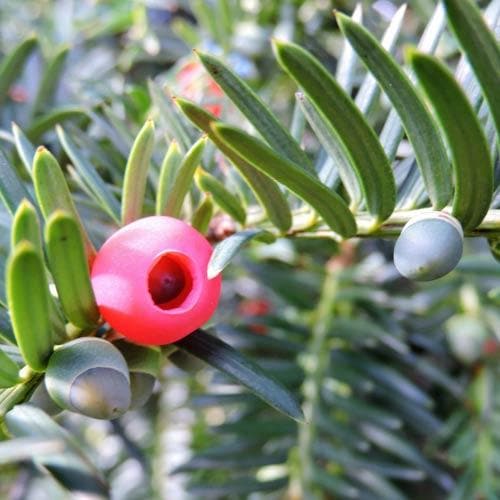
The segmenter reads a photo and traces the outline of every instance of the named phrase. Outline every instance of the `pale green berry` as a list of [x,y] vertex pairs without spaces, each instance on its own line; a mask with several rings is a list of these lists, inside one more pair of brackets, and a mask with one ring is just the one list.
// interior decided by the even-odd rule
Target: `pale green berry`
[[399,272],[404,276],[414,281],[428,281],[436,279],[447,274],[456,267],[462,255],[463,247],[463,231],[459,222],[453,217],[443,212],[430,212],[413,217],[404,227],[396,243],[394,250],[394,263]]

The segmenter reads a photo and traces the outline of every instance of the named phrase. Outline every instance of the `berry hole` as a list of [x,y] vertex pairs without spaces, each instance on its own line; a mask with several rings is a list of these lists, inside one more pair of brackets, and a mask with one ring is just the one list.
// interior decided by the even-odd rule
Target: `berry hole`
[[166,253],[157,260],[149,272],[148,281],[148,289],[153,301],[155,305],[164,310],[170,310],[181,306],[192,290],[193,286],[193,281],[189,266],[188,260],[185,256],[174,253]]

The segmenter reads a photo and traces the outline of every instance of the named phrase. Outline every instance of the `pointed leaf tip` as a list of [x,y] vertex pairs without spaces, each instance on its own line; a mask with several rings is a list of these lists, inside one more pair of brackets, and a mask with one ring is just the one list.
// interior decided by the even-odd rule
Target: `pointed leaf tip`
[[123,225],[128,224],[141,217],[142,214],[148,171],[153,151],[155,135],[154,123],[148,119],[139,132],[136,137],[128,157],[123,185],[121,215],[121,221]]
[[250,229],[235,233],[216,245],[210,259],[207,269],[207,275],[208,279],[212,279],[222,272],[246,243],[253,239],[269,236],[271,238],[267,241],[274,241],[275,239],[271,233],[261,229]]
[[195,356],[215,368],[230,376],[277,410],[297,421],[302,422],[304,417],[301,407],[291,392],[269,375],[258,365],[218,338],[200,329],[176,343],[177,346]]
[[308,157],[297,142],[269,109],[269,108],[244,80],[239,77],[234,71],[217,58],[207,53],[199,52],[198,57],[205,68],[220,87],[246,117],[268,144],[290,160],[313,172],[314,168]]
[[88,262],[92,261],[95,255],[95,250],[91,241],[80,219],[62,169],[55,157],[45,147],[41,146],[37,150],[33,162],[33,181],[37,200],[45,220],[47,220],[54,211],[58,209],[64,210],[70,213],[78,220],[81,233],[85,243],[85,248]]
[[162,167],[161,198],[157,206],[161,214],[173,217],[180,217],[184,201],[191,187],[195,171],[201,161],[204,149],[207,141],[207,137],[203,135],[197,142],[193,144],[184,157],[181,157],[176,151],[174,147],[171,152],[171,156],[167,152],[167,157]]

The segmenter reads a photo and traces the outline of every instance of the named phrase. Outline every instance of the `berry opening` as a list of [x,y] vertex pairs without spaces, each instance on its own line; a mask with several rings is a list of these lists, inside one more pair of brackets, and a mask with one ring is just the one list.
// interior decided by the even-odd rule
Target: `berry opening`
[[149,272],[148,279],[148,290],[155,305],[164,310],[170,310],[179,307],[187,298],[193,288],[193,280],[188,259],[183,255],[175,253],[165,253],[154,264]]

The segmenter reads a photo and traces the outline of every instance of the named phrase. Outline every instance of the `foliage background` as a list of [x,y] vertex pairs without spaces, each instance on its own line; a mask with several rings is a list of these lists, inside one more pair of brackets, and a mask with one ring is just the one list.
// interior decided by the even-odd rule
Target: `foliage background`
[[[417,285],[399,277],[392,263],[393,239],[363,239],[339,244],[329,239],[295,238],[270,244],[252,243],[225,270],[223,300],[213,324],[218,335],[249,356],[297,395],[303,404],[308,424],[295,423],[268,407],[220,373],[178,350],[168,358],[149,404],[112,422],[100,422],[66,412],[57,418],[110,483],[113,498],[386,498],[497,498],[500,494],[498,359],[500,332],[497,289],[500,273],[484,239],[467,239],[465,255],[456,271],[435,283]],[[117,195],[131,144],[148,116],[156,118],[158,139],[152,162],[153,183],[172,134],[148,80],[167,85],[178,96],[187,95],[178,76],[186,61],[195,61],[192,46],[221,56],[270,106],[283,123],[292,123],[295,86],[279,69],[270,49],[269,37],[292,39],[313,53],[334,73],[345,45],[331,12],[333,8],[351,14],[355,2],[297,1],[186,2],[72,1],[17,2],[8,0],[0,4],[0,48],[5,55],[31,33],[36,33],[41,48],[28,59],[0,113],[0,145],[25,181],[29,176],[13,144],[11,121],[17,123],[35,145],[44,143],[65,167],[69,162],[53,126],[64,117],[63,126]],[[0,466],[0,496],[15,499],[68,498],[68,492],[29,461]],[[90,199],[74,169],[65,170],[84,223],[97,246],[114,230],[115,222]],[[409,1],[395,56],[401,61],[404,43],[415,44],[432,15],[434,1]],[[363,2],[366,26],[379,38],[401,2]],[[50,95],[35,99],[48,62],[66,44],[70,49]],[[207,147],[205,164],[235,193],[241,188],[221,158],[212,163],[213,148]],[[455,67],[459,54],[455,40],[446,32],[435,53]],[[232,14],[227,23],[211,23],[205,9],[230,4]],[[321,159],[321,145],[307,126],[302,141],[311,158]],[[369,119],[379,133],[390,106],[382,97]],[[10,215],[2,211],[2,256],[8,255]],[[240,124],[241,116],[228,99],[221,99],[226,121]],[[208,235],[218,240],[228,220],[218,213]],[[366,74],[358,63],[352,78],[353,94]],[[412,151],[404,140],[397,154],[401,163]],[[203,83],[187,97],[206,98]],[[150,211],[155,198],[148,190],[145,207]],[[44,121],[53,112],[59,119]]]

